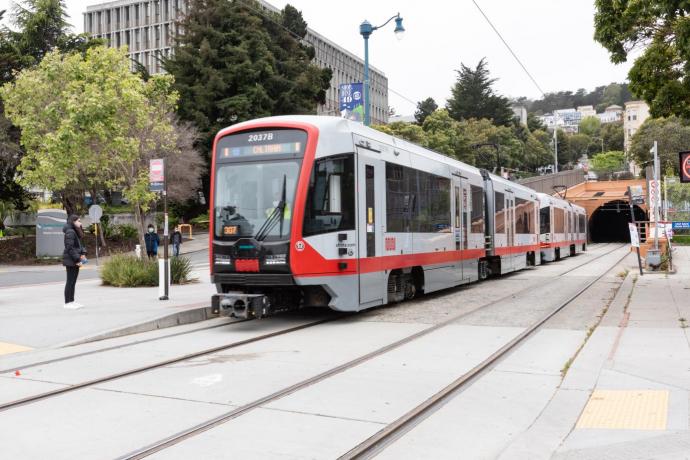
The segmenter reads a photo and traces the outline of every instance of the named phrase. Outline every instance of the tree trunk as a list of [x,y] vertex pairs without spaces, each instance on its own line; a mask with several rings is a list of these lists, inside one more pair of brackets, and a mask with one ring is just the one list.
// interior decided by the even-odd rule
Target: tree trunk
[[144,224],[144,219],[142,210],[140,205],[137,201],[133,205],[135,217],[135,221],[138,233],[138,238],[142,253],[145,253],[146,249],[144,238],[145,231]]

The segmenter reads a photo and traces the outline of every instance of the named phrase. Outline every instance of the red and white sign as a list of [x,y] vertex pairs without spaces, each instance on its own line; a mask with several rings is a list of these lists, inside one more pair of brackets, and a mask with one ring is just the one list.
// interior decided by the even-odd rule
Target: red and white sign
[[661,206],[661,197],[660,186],[659,181],[655,180],[649,180],[649,187],[650,201],[649,205],[650,217],[651,222],[655,220],[656,212]]
[[385,240],[385,250],[388,251],[395,251],[396,247],[396,241],[395,237],[386,237]]
[[680,168],[680,179],[682,183],[690,183],[690,151],[679,152]]
[[164,190],[165,180],[165,167],[163,159],[150,159],[149,173],[150,191],[160,191]]

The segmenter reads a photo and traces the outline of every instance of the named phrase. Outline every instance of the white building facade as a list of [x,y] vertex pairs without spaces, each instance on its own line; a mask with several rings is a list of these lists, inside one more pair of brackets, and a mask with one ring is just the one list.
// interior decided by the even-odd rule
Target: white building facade
[[[173,54],[175,36],[183,32],[178,24],[187,12],[187,4],[185,0],[119,0],[117,1],[89,6],[84,14],[84,31],[95,37],[104,38],[111,47],[128,47],[128,57],[144,66],[150,74],[163,73],[160,59],[169,57]],[[333,72],[330,87],[327,92],[325,104],[317,106],[317,113],[325,115],[339,115],[339,99],[338,90],[340,84],[363,81],[363,60],[309,28],[304,41],[315,47],[315,57],[313,62],[321,68],[330,68]],[[386,75],[370,65],[370,80],[371,118],[372,124],[384,124],[388,122],[388,83]],[[275,7],[261,0],[262,8],[272,11],[279,11]]]

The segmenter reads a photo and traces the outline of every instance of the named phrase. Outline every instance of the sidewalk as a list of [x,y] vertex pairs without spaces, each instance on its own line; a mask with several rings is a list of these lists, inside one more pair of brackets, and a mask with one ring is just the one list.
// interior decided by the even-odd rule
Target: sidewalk
[[537,419],[504,450],[501,459],[640,459],[686,459],[690,458],[690,286],[690,247],[677,247],[673,257],[678,273],[666,276],[662,273],[639,275],[633,266],[607,313],[571,366],[565,378]]
[[[20,279],[25,284],[0,287],[0,355],[36,348],[51,347],[74,342],[106,332],[152,322],[171,315],[180,314],[188,321],[192,312],[198,319],[202,314],[201,309],[210,306],[210,299],[216,288],[209,282],[207,262],[199,262],[194,266],[192,277],[197,278],[197,282],[170,288],[170,301],[158,301],[158,288],[116,288],[102,285],[95,262],[85,266],[77,283],[75,299],[86,307],[79,310],[63,310],[64,266],[0,266],[0,276],[12,277],[13,283]],[[205,250],[208,244],[208,235],[202,234],[183,243],[181,253],[191,254]]]

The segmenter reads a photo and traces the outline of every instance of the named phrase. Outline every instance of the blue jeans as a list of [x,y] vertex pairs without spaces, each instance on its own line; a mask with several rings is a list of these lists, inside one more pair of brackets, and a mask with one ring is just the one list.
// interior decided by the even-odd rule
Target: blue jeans
[[173,255],[177,257],[178,255],[179,257],[180,247],[180,243],[173,243]]

